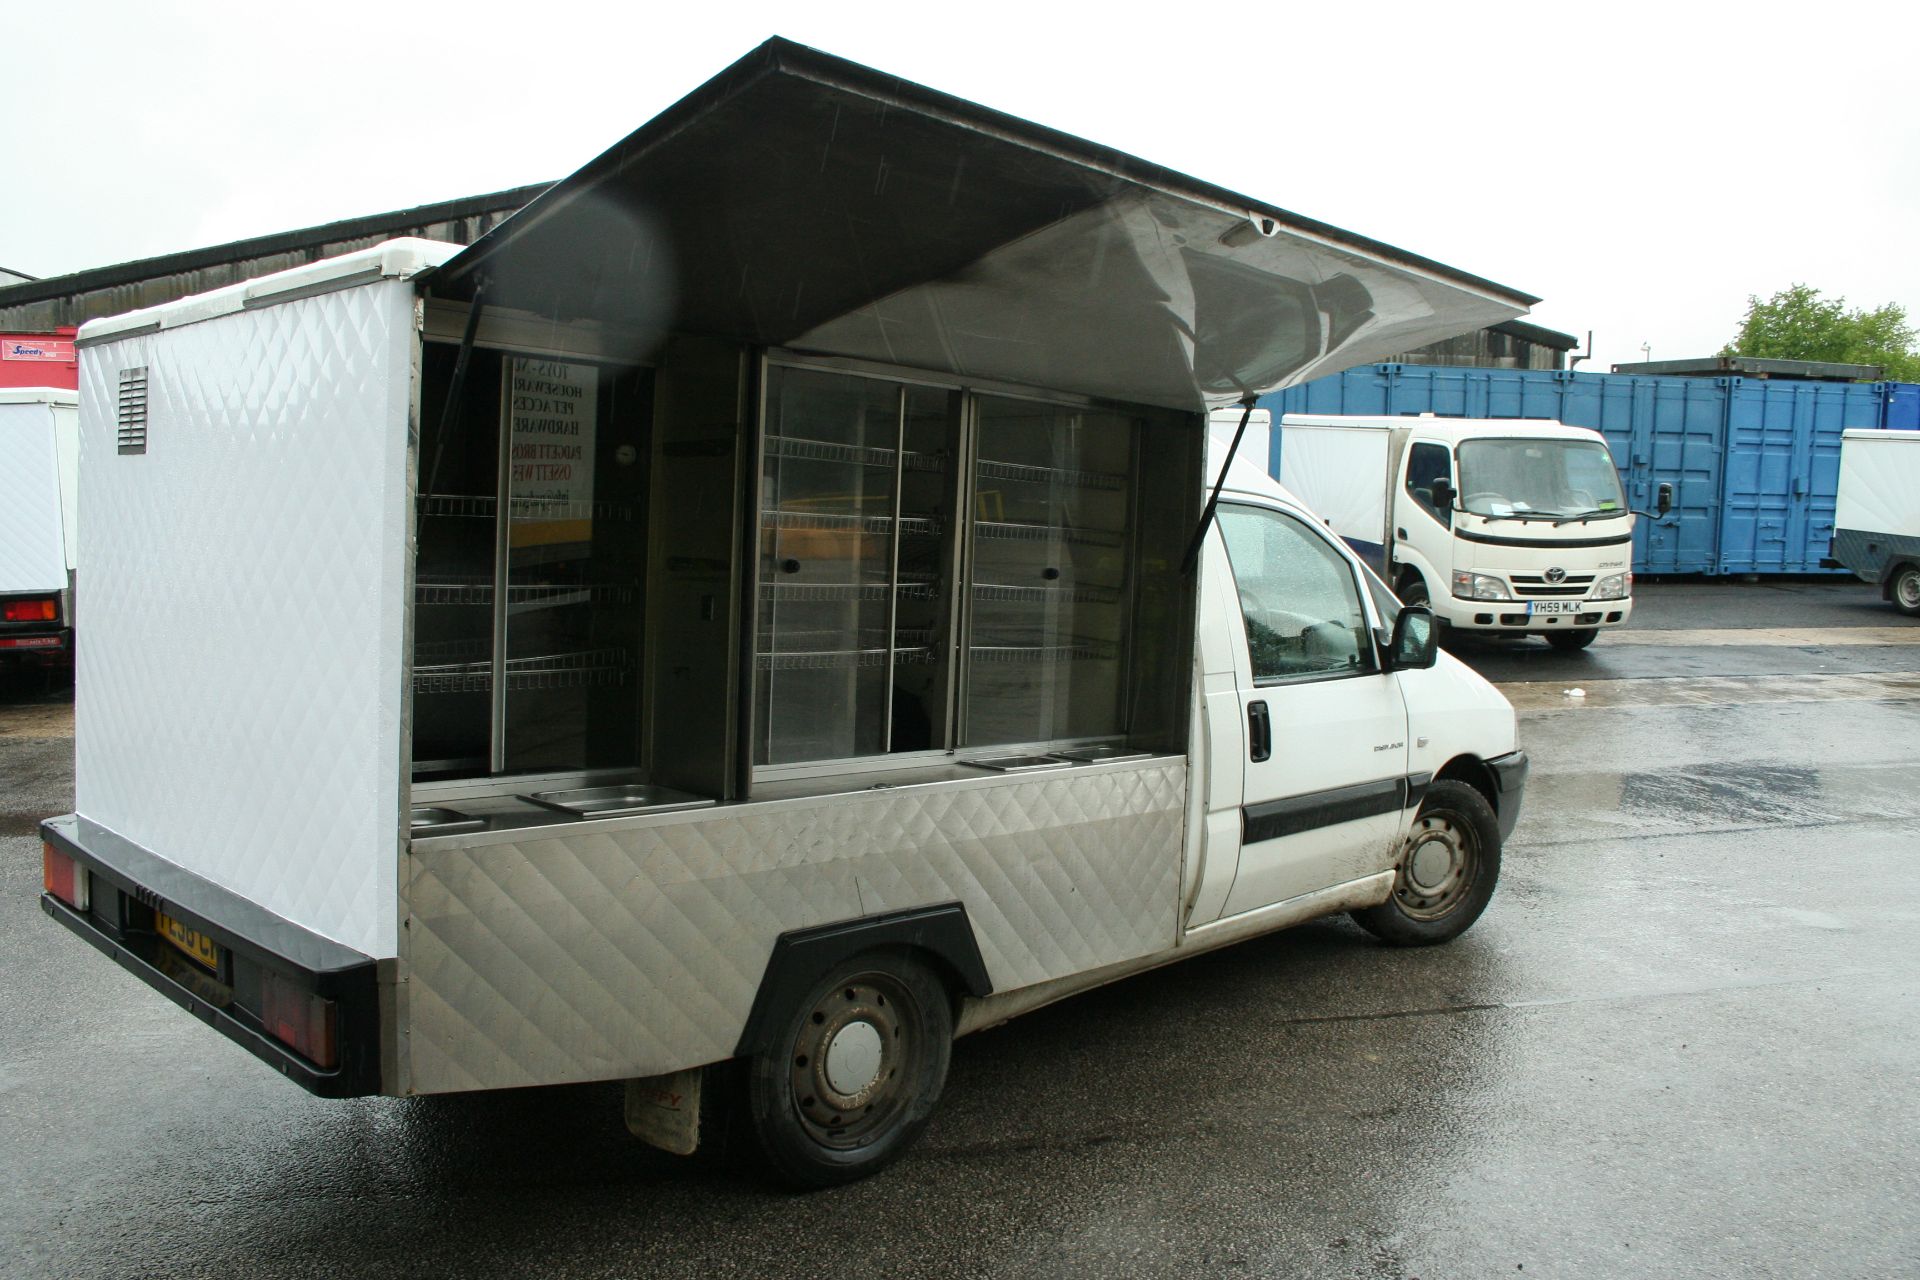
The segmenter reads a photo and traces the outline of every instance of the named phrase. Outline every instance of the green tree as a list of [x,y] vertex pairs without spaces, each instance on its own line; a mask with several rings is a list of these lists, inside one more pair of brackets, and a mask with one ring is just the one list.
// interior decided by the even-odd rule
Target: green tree
[[1920,349],[1916,349],[1916,334],[1902,307],[1892,302],[1872,310],[1848,309],[1844,298],[1827,299],[1811,286],[1797,283],[1765,300],[1750,295],[1747,312],[1735,337],[1722,350],[1721,355],[1878,365],[1887,380],[1920,381]]

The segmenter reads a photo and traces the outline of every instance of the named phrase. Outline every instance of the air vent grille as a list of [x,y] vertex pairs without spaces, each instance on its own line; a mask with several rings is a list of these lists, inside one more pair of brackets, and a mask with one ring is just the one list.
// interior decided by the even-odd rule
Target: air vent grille
[[121,370],[119,377],[117,412],[117,448],[120,455],[143,454],[147,451],[148,402],[148,367],[141,366]]

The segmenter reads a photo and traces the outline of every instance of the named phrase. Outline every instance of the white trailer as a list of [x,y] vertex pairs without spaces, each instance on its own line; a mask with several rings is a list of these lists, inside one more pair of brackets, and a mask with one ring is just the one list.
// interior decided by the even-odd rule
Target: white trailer
[[77,393],[57,388],[0,388],[0,663],[69,663],[73,650],[76,573],[76,505],[78,446]]
[[[1346,910],[1391,943],[1446,941],[1487,906],[1527,772],[1511,709],[1490,685],[1434,651],[1429,612],[1399,609],[1342,544],[1256,471],[1206,468],[1207,408],[1518,310],[1514,293],[1226,194],[776,40],[468,250],[407,240],[87,327],[81,335],[84,550],[93,591],[76,708],[76,813],[46,822],[46,912],[252,1053],[321,1095],[411,1094],[627,1079],[629,1127],[670,1150],[692,1150],[727,1099],[741,1140],[789,1183],[820,1186],[873,1172],[912,1142],[940,1091],[951,1039],[1100,983],[1315,916]],[[833,232],[852,210],[870,236],[845,260]],[[765,156],[828,157],[766,173]]]
[[1486,635],[1538,635],[1560,649],[1583,649],[1603,630],[1624,625],[1631,615],[1633,513],[1628,509],[1608,447],[1598,432],[1553,421],[1289,414],[1282,418],[1280,480],[1355,548],[1406,602],[1429,606],[1445,628]]
[[1843,431],[1833,540],[1830,555],[1831,566],[1847,568],[1864,581],[1880,586],[1883,597],[1909,616],[1920,616],[1920,431],[1850,430]]

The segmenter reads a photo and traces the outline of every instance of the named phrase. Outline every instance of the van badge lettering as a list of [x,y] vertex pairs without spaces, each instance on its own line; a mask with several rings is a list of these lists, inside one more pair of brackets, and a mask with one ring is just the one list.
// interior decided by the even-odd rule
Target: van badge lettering
[[1544,577],[1548,583],[1557,584],[1564,582],[1566,575],[1566,571],[1563,567],[1555,566],[1545,570]]
[[1404,747],[1405,743],[1401,741],[1378,745],[1372,749],[1376,752],[1380,752],[1392,750]]

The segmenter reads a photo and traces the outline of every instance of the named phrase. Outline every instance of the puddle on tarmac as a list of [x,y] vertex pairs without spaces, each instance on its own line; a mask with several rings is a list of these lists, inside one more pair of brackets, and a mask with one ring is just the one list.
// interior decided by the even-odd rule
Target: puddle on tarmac
[[1632,773],[1593,772],[1536,775],[1530,781],[1518,840],[1524,843],[1587,838],[1601,828],[1623,835],[1655,835],[1768,826],[1791,826],[1920,816],[1920,767],[1902,761],[1894,764],[1813,766],[1709,763]]
[[1775,825],[1834,820],[1833,807],[1823,801],[1820,770],[1809,767],[1766,765],[1699,765],[1687,769],[1625,775],[1621,781],[1620,808],[1628,814],[1690,826],[1713,825]]

